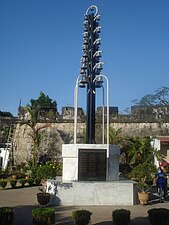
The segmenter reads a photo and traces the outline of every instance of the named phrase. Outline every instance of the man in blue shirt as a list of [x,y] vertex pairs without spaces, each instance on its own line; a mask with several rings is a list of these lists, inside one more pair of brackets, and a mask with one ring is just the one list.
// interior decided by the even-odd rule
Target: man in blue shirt
[[156,181],[157,191],[158,193],[158,188],[161,187],[163,187],[164,193],[164,200],[166,198],[167,194],[167,175],[168,174],[164,173],[162,166],[159,171],[156,175]]

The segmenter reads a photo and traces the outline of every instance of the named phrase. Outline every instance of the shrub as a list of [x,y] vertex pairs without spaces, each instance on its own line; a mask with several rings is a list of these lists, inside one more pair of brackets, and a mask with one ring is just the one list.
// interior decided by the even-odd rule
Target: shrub
[[32,219],[33,225],[54,225],[55,223],[55,209],[53,208],[35,208],[37,209],[33,209],[32,212]]
[[0,225],[11,225],[13,223],[14,219],[14,212],[12,208],[8,207],[1,207],[0,210]]
[[27,181],[30,187],[31,186],[32,186],[34,182],[34,179],[32,178],[28,178]]
[[22,179],[20,179],[19,182],[20,183],[22,187],[26,184],[27,180],[24,178]]
[[149,210],[148,211],[148,216],[149,220],[152,225],[168,225],[169,223],[169,209],[163,208],[154,208]]
[[41,181],[41,179],[39,178],[35,178],[34,182],[35,182],[36,185],[40,185]]
[[38,165],[40,166],[38,167],[36,173],[36,177],[40,178],[41,179],[48,180],[46,179],[51,179],[55,178],[57,173],[57,169],[55,165],[49,162],[45,163],[47,164]]
[[115,225],[122,225],[126,224],[125,225],[129,224],[130,220],[130,211],[125,209],[116,209],[118,210],[114,210],[112,213],[112,219]]
[[0,187],[5,188],[7,184],[7,180],[5,179],[1,179],[0,182]]
[[12,188],[16,187],[17,181],[16,179],[11,179],[10,182],[10,184]]
[[91,217],[92,213],[90,211],[84,210],[77,210],[72,212],[72,217],[75,225],[87,225],[91,219]]

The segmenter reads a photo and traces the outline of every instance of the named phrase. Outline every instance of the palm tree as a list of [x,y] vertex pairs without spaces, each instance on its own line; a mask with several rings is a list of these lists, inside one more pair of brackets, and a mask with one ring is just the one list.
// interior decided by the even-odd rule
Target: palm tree
[[29,134],[32,140],[32,162],[33,166],[35,166],[39,158],[40,143],[41,143],[43,137],[43,133],[42,130],[50,126],[49,124],[39,125],[38,122],[39,122],[38,115],[39,110],[38,108],[32,109],[28,106],[26,106],[26,110],[27,110],[30,116],[30,119],[22,122],[22,125],[25,125],[31,128],[31,132]]

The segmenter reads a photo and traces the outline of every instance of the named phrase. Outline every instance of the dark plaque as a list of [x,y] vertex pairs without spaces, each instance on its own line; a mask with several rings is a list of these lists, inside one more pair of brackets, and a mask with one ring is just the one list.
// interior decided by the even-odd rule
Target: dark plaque
[[106,149],[79,149],[79,155],[78,176],[78,180],[81,181],[105,181],[106,179]]

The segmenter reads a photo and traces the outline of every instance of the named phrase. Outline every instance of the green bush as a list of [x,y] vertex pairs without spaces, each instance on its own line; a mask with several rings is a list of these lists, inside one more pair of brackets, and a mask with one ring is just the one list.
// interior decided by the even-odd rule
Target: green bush
[[51,179],[55,178],[57,174],[57,169],[55,165],[49,162],[48,162],[45,164],[38,165],[40,166],[38,167],[36,173],[36,177],[38,177],[40,179],[45,179],[43,180]]
[[149,220],[152,225],[168,225],[169,223],[169,209],[163,208],[154,208],[149,210],[148,211],[148,216]]
[[16,187],[17,181],[16,179],[11,179],[10,182],[10,184],[12,188]]
[[5,188],[7,186],[7,182],[9,182],[5,179],[1,179],[0,182],[0,187]]
[[32,186],[34,182],[34,179],[32,178],[28,178],[27,181],[30,187],[31,186]]
[[72,212],[72,217],[75,225],[87,225],[91,219],[91,217],[92,213],[89,211],[85,210],[81,209],[83,210],[77,210]]
[[19,182],[20,183],[22,187],[27,183],[27,181],[24,177],[23,179],[20,179]]
[[130,220],[130,214],[131,214],[129,210],[123,209],[117,209],[113,211],[112,214],[112,219],[115,225],[122,225],[126,224],[125,225],[129,224]]
[[12,208],[8,207],[1,207],[0,210],[0,225],[11,225],[13,223],[14,219],[14,212]]
[[40,185],[41,181],[41,179],[39,178],[35,178],[34,181],[36,185]]
[[33,225],[54,225],[55,223],[55,209],[53,208],[35,208],[37,209],[33,209],[32,212],[32,219]]

